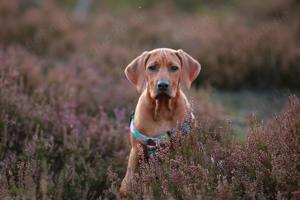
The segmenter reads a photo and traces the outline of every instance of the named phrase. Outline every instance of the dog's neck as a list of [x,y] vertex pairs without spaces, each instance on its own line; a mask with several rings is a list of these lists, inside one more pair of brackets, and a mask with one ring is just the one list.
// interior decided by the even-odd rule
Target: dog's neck
[[186,113],[189,108],[189,104],[183,92],[179,88],[176,98],[166,99],[160,99],[156,100],[152,98],[146,88],[141,95],[138,102],[135,110],[135,114],[134,121],[136,129],[140,131],[140,132],[149,136],[154,137],[158,134],[165,132],[175,127],[178,123],[182,123],[185,117]]
[[147,89],[146,92],[146,97],[145,97],[147,101],[146,101],[148,109],[151,110],[153,120],[155,121],[163,119],[164,120],[173,120],[173,119],[175,115],[177,107],[178,108],[177,104],[183,102],[179,102],[182,100],[180,95],[182,94],[180,93],[179,89],[174,98],[170,98],[164,97],[156,99],[151,98],[150,94]]

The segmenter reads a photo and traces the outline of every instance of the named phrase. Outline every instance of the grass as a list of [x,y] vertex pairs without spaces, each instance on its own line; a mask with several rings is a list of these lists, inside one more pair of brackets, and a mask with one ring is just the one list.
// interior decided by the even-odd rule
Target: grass
[[289,96],[295,93],[299,98],[299,92],[281,89],[280,90],[270,89],[263,90],[243,90],[233,91],[215,90],[210,93],[211,100],[222,105],[226,118],[232,122],[234,133],[241,141],[245,141],[247,136],[247,129],[250,120],[252,116],[256,117],[258,121],[267,121],[271,118],[276,115],[281,111],[288,100]]

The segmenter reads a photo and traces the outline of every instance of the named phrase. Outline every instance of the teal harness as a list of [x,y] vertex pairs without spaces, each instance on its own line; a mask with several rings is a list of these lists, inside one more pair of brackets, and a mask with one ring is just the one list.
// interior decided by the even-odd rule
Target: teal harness
[[[136,129],[134,125],[134,112],[132,112],[130,116],[130,129],[131,133],[136,139],[138,141],[146,147],[147,153],[149,155],[157,154],[156,153],[157,147],[163,144],[167,143],[171,141],[171,136],[173,136],[177,134],[179,130],[180,127],[178,125],[174,128],[170,130],[155,137],[150,137],[143,134]],[[191,129],[190,121],[185,121],[182,126],[182,132],[186,135],[190,133]],[[194,120],[194,117],[192,113],[191,114],[191,119]]]

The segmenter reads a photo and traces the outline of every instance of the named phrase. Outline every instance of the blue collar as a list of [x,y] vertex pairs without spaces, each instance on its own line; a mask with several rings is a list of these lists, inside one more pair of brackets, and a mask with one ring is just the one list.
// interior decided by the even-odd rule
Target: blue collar
[[[178,125],[174,128],[173,129],[159,135],[155,137],[150,137],[143,134],[136,129],[134,125],[134,112],[132,112],[130,118],[130,129],[131,133],[136,139],[138,141],[142,144],[146,146],[147,151],[148,155],[155,154],[156,152],[157,146],[158,146],[165,143],[170,142],[170,136],[175,135],[176,135],[179,129],[179,127]],[[191,129],[190,121],[185,121],[181,127],[184,134],[186,135],[190,133]],[[194,120],[194,116],[191,112],[191,120]]]

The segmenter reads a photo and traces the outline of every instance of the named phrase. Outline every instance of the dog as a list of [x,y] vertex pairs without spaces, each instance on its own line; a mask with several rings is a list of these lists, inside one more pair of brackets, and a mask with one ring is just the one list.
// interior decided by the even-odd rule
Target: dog
[[200,73],[201,67],[200,63],[181,49],[177,50],[166,48],[160,48],[149,51],[146,51],[132,61],[125,69],[125,74],[127,78],[137,89],[141,93],[134,113],[131,117],[130,128],[130,139],[131,147],[126,174],[121,184],[120,191],[120,195],[121,199],[125,199],[127,194],[130,189],[130,185],[134,175],[137,170],[139,157],[138,152],[138,145],[142,145],[146,150],[146,154],[155,154],[155,147],[170,136],[175,127],[181,126],[184,131],[188,133],[190,128],[186,122],[187,117],[193,117],[190,105],[179,84],[182,83],[189,89],[192,83]]

